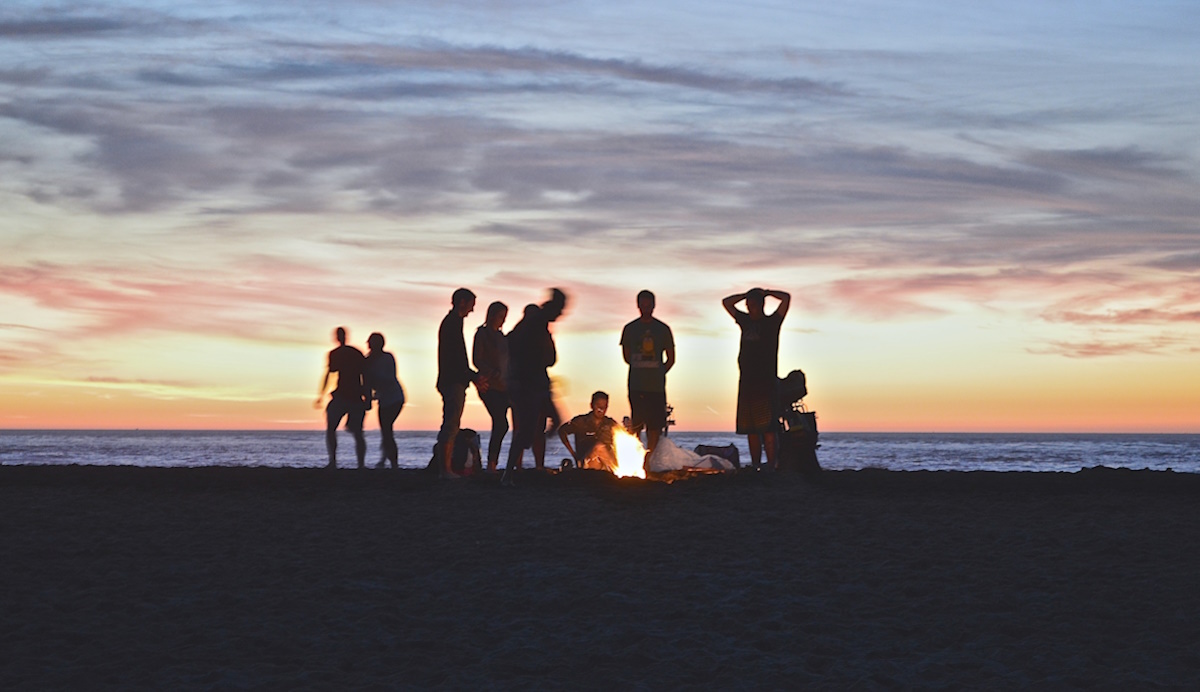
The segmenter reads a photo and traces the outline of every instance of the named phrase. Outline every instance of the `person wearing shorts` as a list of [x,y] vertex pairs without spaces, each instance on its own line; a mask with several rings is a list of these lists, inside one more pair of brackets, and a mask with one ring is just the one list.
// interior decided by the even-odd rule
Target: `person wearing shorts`
[[363,423],[370,404],[369,393],[363,382],[365,357],[360,350],[346,344],[346,329],[339,326],[334,334],[339,346],[329,352],[328,365],[321,384],[318,397],[313,406],[320,408],[332,374],[337,373],[337,384],[326,407],[326,442],[328,457],[327,468],[336,469],[337,429],[342,419],[346,419],[346,429],[354,435],[358,468],[365,468],[366,441],[363,432]]
[[625,361],[629,366],[628,387],[633,433],[640,436],[640,431],[645,427],[647,435],[647,451],[652,452],[667,424],[665,381],[666,375],[675,363],[675,346],[672,332],[666,324],[653,317],[656,301],[654,294],[644,289],[636,296],[640,317],[629,323],[623,329],[620,343]]

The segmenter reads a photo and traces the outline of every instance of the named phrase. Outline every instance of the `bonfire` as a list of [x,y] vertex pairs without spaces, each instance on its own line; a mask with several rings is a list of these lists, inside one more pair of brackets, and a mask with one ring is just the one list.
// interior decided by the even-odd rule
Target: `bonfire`
[[615,427],[613,431],[613,445],[616,455],[616,462],[611,470],[617,477],[628,477],[647,478],[644,466],[646,451],[639,438],[631,434],[621,427]]

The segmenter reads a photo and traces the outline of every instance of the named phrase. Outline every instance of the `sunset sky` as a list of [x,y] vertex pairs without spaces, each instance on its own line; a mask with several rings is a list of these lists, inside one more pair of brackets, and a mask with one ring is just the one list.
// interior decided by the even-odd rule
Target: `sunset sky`
[[[380,1],[7,2],[0,17],[0,428],[321,428],[312,404],[335,326],[344,325],[360,348],[373,330],[385,333],[410,400],[397,426],[417,430],[437,427],[436,330],[454,289],[466,285],[479,294],[479,311],[467,319],[468,339],[493,299],[519,310],[559,285],[572,299],[555,332],[561,356],[555,374],[566,411],[582,412],[593,389],[609,390],[617,418],[628,411],[618,333],[636,313],[635,293],[650,288],[679,345],[667,390],[682,430],[733,430],[738,329],[721,308],[722,297],[760,285],[794,296],[782,339],[780,373],[802,367],[824,431],[1200,431],[1200,5],[1193,2],[717,2]],[[464,424],[484,428],[487,414],[472,393]]]

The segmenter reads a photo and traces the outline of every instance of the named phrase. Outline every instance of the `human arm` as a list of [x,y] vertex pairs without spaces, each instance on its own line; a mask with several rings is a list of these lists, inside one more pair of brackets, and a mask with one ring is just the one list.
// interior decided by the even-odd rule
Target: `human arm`
[[736,304],[746,298],[747,293],[742,293],[729,296],[723,299],[721,304],[734,320],[741,311],[737,310]]
[[559,427],[558,431],[561,442],[574,460],[579,461],[579,457],[576,451],[571,444],[569,440],[569,436],[573,431],[572,423],[569,422]]
[[675,345],[672,332],[669,327],[666,327],[667,339],[667,343],[664,349],[666,360],[663,366],[663,371],[664,375],[670,371],[676,362],[676,358]]
[[473,340],[472,351],[472,363],[479,374],[476,383],[477,389],[482,382],[489,389],[494,382],[498,381],[500,376],[498,351],[484,328],[480,328],[476,332]]
[[789,293],[777,290],[766,291],[766,296],[773,297],[779,300],[780,304],[775,313],[781,320],[785,317],[789,309],[791,297]]
[[327,390],[331,372],[328,368],[326,368],[319,389],[317,397],[314,402],[314,408],[320,408],[324,401],[325,394]]

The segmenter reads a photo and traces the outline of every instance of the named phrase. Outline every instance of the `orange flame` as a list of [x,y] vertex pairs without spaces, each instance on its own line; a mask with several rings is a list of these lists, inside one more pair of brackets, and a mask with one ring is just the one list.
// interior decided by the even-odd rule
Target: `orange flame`
[[617,459],[616,466],[612,470],[617,477],[629,477],[646,478],[644,467],[646,451],[639,438],[619,427],[615,427],[613,433],[613,444]]

